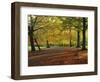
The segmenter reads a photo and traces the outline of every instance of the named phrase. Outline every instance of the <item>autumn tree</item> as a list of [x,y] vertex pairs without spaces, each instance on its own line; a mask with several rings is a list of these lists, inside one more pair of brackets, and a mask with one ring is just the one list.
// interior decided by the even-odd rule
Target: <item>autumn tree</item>
[[30,38],[31,51],[35,51],[35,45],[33,39],[34,41],[34,37],[33,30],[35,29],[33,29],[35,25],[37,19],[36,17],[34,21],[31,15],[30,15],[28,19],[29,19],[28,30],[28,34]]
[[82,34],[83,36],[82,47],[83,50],[86,49],[86,36],[87,24],[87,20],[84,16],[83,19],[83,27]]
[[69,46],[72,47],[72,33],[71,32],[73,28],[74,30],[74,27],[75,23],[73,22],[77,22],[76,21],[74,17],[65,17],[60,19],[63,21],[63,25],[62,23],[64,31],[65,29],[69,31],[69,34],[66,36],[69,36]]
[[80,47],[80,32],[82,31],[82,27],[83,23],[82,22],[82,18],[80,17],[74,17],[74,19],[73,24],[77,33],[77,41],[76,39],[77,42],[76,47]]
[[36,43],[39,50],[40,50],[40,47],[35,36],[34,32],[40,29],[41,28],[36,28],[38,17],[36,16],[29,15],[28,18],[28,34],[30,38],[31,50],[31,51],[35,51],[36,50],[35,47],[35,43]]

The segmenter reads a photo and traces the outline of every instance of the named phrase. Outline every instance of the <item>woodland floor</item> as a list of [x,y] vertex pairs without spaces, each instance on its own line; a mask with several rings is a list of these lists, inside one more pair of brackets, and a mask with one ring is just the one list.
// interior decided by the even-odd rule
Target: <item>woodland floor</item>
[[31,66],[40,66],[55,65],[64,65],[79,64],[87,64],[88,62],[87,50],[83,50],[79,48],[50,48],[43,50],[39,51],[29,52],[28,55],[29,53],[28,58],[28,65]]

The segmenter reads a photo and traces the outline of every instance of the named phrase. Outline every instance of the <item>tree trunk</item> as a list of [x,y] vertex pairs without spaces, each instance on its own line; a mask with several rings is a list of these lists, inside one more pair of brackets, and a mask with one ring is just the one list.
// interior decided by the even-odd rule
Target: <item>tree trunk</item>
[[31,47],[31,51],[35,51],[36,50],[35,47],[34,40],[32,35],[30,35],[30,39]]
[[80,47],[80,31],[78,29],[77,34],[77,48]]
[[47,41],[47,48],[51,48],[50,47],[48,40]]
[[[31,51],[35,51],[36,50],[35,47],[34,40],[33,27],[35,26],[36,20],[35,21],[33,26],[33,21],[31,15],[30,17],[30,21],[31,23],[29,27],[28,25],[28,28],[30,40],[31,47]],[[37,18],[36,17],[36,19],[37,19]]]
[[31,47],[31,51],[35,51],[35,46],[34,42],[33,35],[31,28],[31,27],[28,26],[29,34]]
[[69,47],[73,46],[72,45],[71,40],[71,28],[69,28]]
[[39,45],[36,39],[34,39],[36,43],[39,50],[41,50]]
[[83,29],[82,34],[83,36],[82,47],[83,50],[86,49],[86,34],[85,36],[86,32],[86,20],[87,19],[83,18]]

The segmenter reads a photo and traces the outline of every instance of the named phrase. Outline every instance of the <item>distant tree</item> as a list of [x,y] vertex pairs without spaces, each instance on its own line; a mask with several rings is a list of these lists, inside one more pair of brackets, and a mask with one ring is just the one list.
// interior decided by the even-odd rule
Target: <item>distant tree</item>
[[74,24],[73,26],[75,19],[74,21],[74,17],[65,17],[60,19],[63,21],[63,27],[64,31],[65,29],[69,31],[69,36],[68,34],[69,38],[69,46],[72,47],[72,33],[71,32],[74,26]]
[[50,48],[49,41],[47,39],[47,48]]

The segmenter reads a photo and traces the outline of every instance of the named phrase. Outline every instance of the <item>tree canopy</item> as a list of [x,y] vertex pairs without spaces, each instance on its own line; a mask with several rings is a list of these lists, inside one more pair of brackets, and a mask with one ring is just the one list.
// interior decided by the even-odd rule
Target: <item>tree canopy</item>
[[[42,16],[28,15],[28,42],[29,43],[28,46],[32,48],[30,49],[28,49],[33,51],[36,50],[40,50],[42,48],[59,47],[80,47],[84,46],[87,47],[87,37],[88,39],[87,34],[88,18],[83,19],[83,17],[76,17],[60,16]],[[81,42],[84,41],[83,38],[84,40],[85,38],[85,42]],[[83,25],[84,23],[85,25],[85,26]],[[32,45],[33,46],[33,50],[32,47]]]

